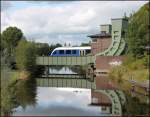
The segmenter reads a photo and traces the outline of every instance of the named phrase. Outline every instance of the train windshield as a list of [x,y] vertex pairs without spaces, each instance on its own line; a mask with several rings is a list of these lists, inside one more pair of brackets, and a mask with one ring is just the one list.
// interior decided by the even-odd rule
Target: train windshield
[[51,54],[55,55],[56,53],[56,51],[55,51]]

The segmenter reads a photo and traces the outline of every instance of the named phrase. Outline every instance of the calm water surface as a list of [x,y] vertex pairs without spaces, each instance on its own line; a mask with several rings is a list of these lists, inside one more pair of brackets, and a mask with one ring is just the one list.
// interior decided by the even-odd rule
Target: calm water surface
[[70,68],[68,67],[52,67],[54,68],[49,68],[49,73],[52,74],[78,74]]
[[17,111],[12,114],[15,116],[22,116],[20,115],[29,116],[72,116],[95,116],[102,115],[101,112],[101,107],[96,106],[96,107],[88,105],[91,103],[91,90],[89,89],[83,89],[65,88],[59,88],[41,87],[37,87],[37,98],[36,96],[37,101],[35,106],[28,106],[24,109],[20,106],[14,110]]
[[[18,81],[10,87],[6,89],[7,88],[3,88],[3,94],[2,98],[3,110],[4,115],[23,116],[103,116],[107,116],[107,114],[102,114],[106,111],[101,111],[103,110],[101,106],[90,106],[91,102],[91,89],[68,88],[44,87],[39,87],[36,82],[36,78],[31,78],[27,80],[20,80]],[[148,104],[139,103],[141,102],[136,98],[129,95],[126,95],[127,100],[128,100],[125,104],[123,108],[123,115],[148,115],[147,113],[149,112],[149,108]],[[71,69],[63,67],[56,67],[53,69],[49,69],[51,74],[52,73],[72,73],[70,74],[77,73],[81,73],[79,72],[79,68],[75,69],[73,68]],[[4,83],[3,86],[5,86]]]

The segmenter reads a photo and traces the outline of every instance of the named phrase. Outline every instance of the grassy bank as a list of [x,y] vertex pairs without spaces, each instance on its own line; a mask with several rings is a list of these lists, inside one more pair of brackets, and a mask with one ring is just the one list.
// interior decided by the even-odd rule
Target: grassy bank
[[[109,77],[119,88],[129,93],[130,93],[131,89],[133,88],[132,85],[131,81],[136,81],[136,83],[138,83],[142,85],[148,85],[149,81],[149,75],[148,64],[149,62],[148,55],[145,55],[143,58],[139,59],[135,59],[129,56],[127,57],[121,66],[118,66],[114,67],[110,70]],[[145,95],[149,95],[149,92],[147,91],[143,88],[139,86],[136,86],[135,84],[135,88],[134,90],[140,94]],[[142,98],[144,97],[138,96],[137,97],[141,100],[139,101],[146,102],[147,99]]]
[[26,105],[30,104],[35,104],[36,86],[36,84],[35,79],[30,78],[32,77],[29,77],[28,73],[24,71],[22,72],[16,70],[12,70],[7,67],[3,67],[2,69],[1,67],[1,103],[0,107],[1,111],[1,116],[11,116],[12,112],[13,114],[13,109],[18,107],[19,106],[26,107]]
[[16,98],[14,85],[17,83],[17,75],[18,73],[14,71],[12,71],[8,68],[4,67],[6,68],[1,69],[1,116],[8,116],[12,113],[12,109],[16,107],[17,106],[16,102],[17,102]]
[[149,116],[149,105],[145,103],[140,103],[142,102],[138,99],[140,98],[134,97],[130,94],[126,92],[125,93],[126,97],[126,101],[127,101],[123,107],[123,116]]

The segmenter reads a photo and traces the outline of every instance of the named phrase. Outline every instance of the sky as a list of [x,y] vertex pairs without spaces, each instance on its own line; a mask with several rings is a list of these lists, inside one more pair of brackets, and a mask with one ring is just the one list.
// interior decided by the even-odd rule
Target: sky
[[61,1],[63,2],[57,1],[2,1],[1,4],[1,32],[5,30],[7,27],[11,26],[15,26],[22,30],[22,31],[27,39],[32,41],[44,43],[53,44],[59,43],[64,44],[64,43],[74,45],[80,45],[83,41],[83,43],[91,41],[89,40],[91,39],[87,37],[88,35],[95,34],[100,32],[100,25],[103,24],[111,24],[111,19],[114,18],[119,18],[123,17],[126,12],[127,17],[128,16],[132,13],[136,12],[143,5],[149,1]]
[[[13,113],[13,116],[22,116],[20,115],[29,116],[98,116],[102,115],[101,112],[101,107],[99,106],[89,106],[89,105],[91,102],[91,91],[90,89],[72,88],[64,88],[46,87],[38,87],[37,89],[37,93],[36,100],[37,98],[36,105],[37,106],[34,106],[30,105],[25,108],[27,109],[22,109],[21,106],[20,106],[14,110],[17,112]],[[106,117],[106,114],[105,115]]]

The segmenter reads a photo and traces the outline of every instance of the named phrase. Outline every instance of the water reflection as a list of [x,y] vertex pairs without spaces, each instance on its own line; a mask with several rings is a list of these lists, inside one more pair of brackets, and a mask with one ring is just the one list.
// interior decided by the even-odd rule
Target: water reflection
[[52,67],[48,67],[48,70],[46,66],[45,70],[45,74],[44,72],[45,75],[48,71],[49,74],[85,74],[85,70],[80,66],[50,66]]
[[36,97],[35,99],[36,95],[36,80],[34,79],[27,79],[29,80],[24,80],[17,82],[16,87],[16,93],[15,91],[16,95],[16,98],[19,105],[25,109],[26,107],[26,106],[30,105],[35,106],[36,102]]
[[49,68],[49,73],[52,74],[78,74],[72,70],[68,67],[62,67],[62,68],[58,70],[58,69],[53,68]]
[[5,88],[3,93],[1,93],[2,95],[2,100],[1,105],[2,103],[1,110],[1,115],[3,116],[7,116],[11,115],[14,111],[14,107],[15,108],[19,106],[23,108],[24,109],[28,106],[26,105],[30,105],[34,106],[36,103],[36,80],[34,79],[30,79],[26,80],[18,80],[15,82],[11,84],[7,87]]
[[82,89],[64,88],[52,88],[42,87],[38,87],[37,90],[37,103],[36,107],[26,106],[28,107],[24,110],[21,108],[20,107],[16,109],[17,113],[16,111],[13,115],[19,116],[23,115],[38,116],[76,116],[96,116],[101,115],[101,109],[100,107],[90,106],[89,105],[91,102],[91,90],[87,89]]
[[[150,112],[149,114],[150,111],[149,110],[149,103],[144,103],[140,101],[137,97],[135,97],[128,93],[124,93],[126,94],[127,101],[123,107],[123,116],[149,116]],[[145,98],[144,96],[143,98]],[[147,98],[149,98],[148,96]]]
[[[2,84],[2,93],[1,91],[2,98],[1,109],[5,115],[13,114],[15,116],[101,116],[106,116],[111,114],[113,109],[111,100],[107,96],[102,93],[95,91],[92,86],[94,86],[93,84],[91,85],[92,82],[87,79],[87,81],[85,82],[86,79],[75,79],[71,80],[71,78],[64,82],[54,82],[49,78],[44,78],[43,77],[42,82],[36,82],[37,79],[33,78],[29,78],[28,80],[18,80],[11,85],[6,88],[6,82]],[[134,97],[130,96],[132,95],[125,94],[127,99],[126,105],[122,105],[123,109],[122,114],[126,116],[131,115],[148,115],[149,109],[148,104],[142,104],[139,100]],[[96,77],[96,88],[97,90],[108,89],[106,88],[112,89],[114,88],[112,84],[105,78],[107,77]],[[74,74],[72,73],[77,73],[76,70],[78,71],[78,67],[73,70],[69,68],[62,67],[61,69],[52,71],[51,73],[57,72],[60,71],[64,73],[69,73]],[[46,86],[50,86],[54,87],[54,83],[56,87],[57,86],[62,86],[63,84],[64,83],[64,87],[70,87],[74,86],[78,88],[57,88],[45,87]],[[80,84],[82,88],[92,88],[90,89],[79,89]],[[42,83],[43,87],[39,87],[38,83]],[[58,79],[56,80],[60,80],[62,78]]]

